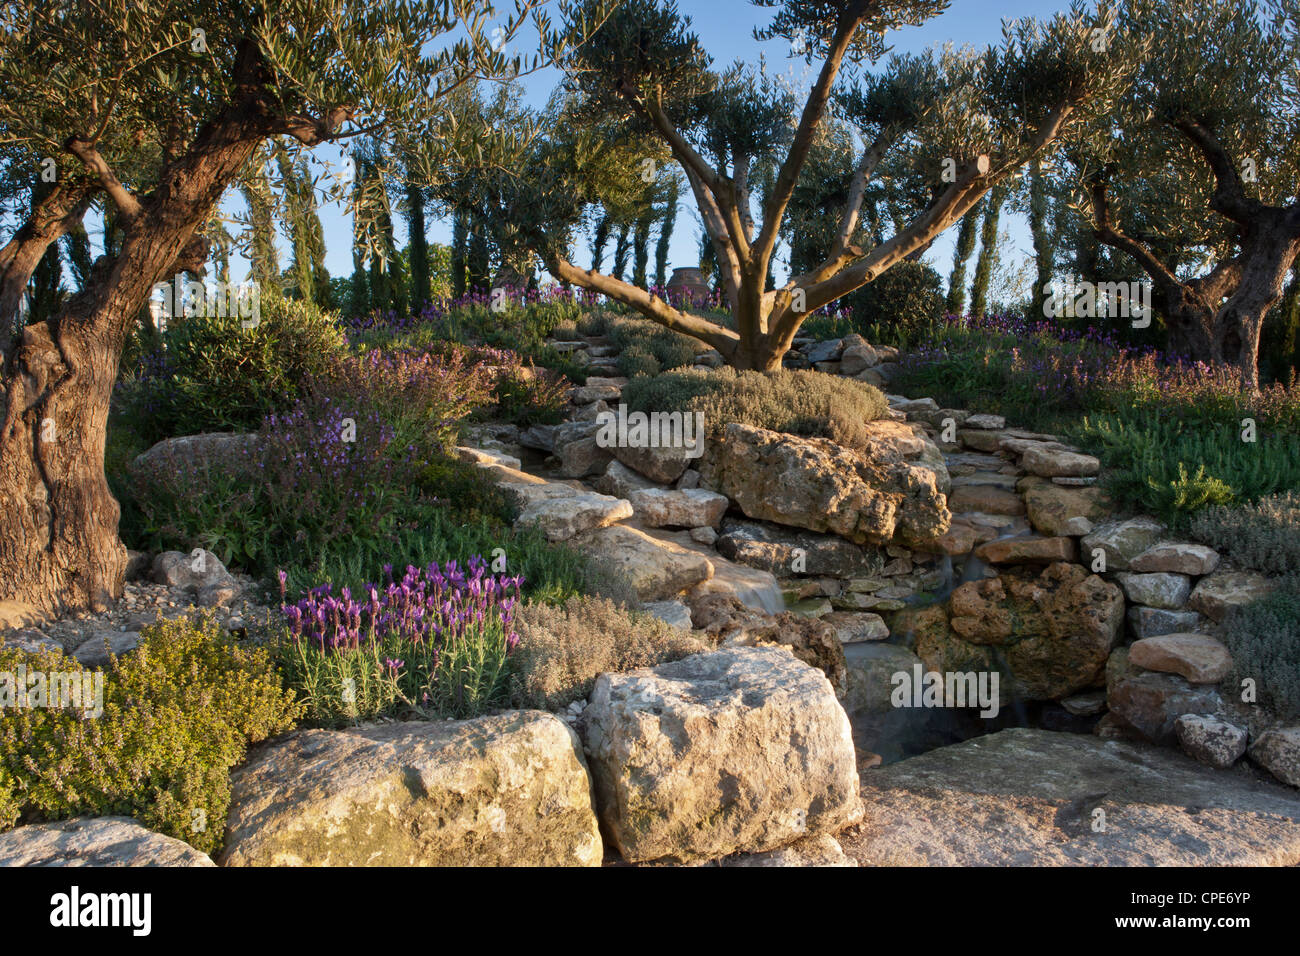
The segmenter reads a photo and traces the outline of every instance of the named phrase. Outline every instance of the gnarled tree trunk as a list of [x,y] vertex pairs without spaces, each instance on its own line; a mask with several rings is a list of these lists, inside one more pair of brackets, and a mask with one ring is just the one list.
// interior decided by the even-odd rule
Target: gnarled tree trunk
[[[106,423],[119,360],[132,321],[149,299],[153,284],[180,268],[198,270],[206,257],[206,244],[194,235],[265,134],[264,123],[230,109],[201,130],[190,152],[165,170],[157,189],[138,203],[108,174],[105,187],[124,212],[125,236],[120,253],[97,262],[85,289],[48,322],[29,326],[4,348],[4,412],[0,435],[0,555],[0,597],[29,604],[45,612],[84,608],[102,609],[122,594],[126,554],[116,532],[120,511],[104,475]],[[104,165],[90,146],[70,144],[92,168]]]

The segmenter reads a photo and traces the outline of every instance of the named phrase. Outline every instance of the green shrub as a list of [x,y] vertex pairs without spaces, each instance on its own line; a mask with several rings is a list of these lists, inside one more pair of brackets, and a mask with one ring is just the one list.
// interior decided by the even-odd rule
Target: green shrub
[[874,387],[854,380],[809,370],[783,370],[776,372],[739,371],[726,367],[715,369],[687,369],[634,379],[624,388],[623,398],[631,411],[701,411],[707,431],[716,435],[727,423],[736,422],[797,435],[828,438],[848,448],[863,448],[866,438],[866,423],[886,416],[888,405],[882,393]]
[[[137,650],[116,660],[104,674],[102,715],[82,717],[75,708],[13,709],[0,720],[0,829],[21,822],[51,821],[81,815],[127,815],[149,828],[183,840],[210,854],[220,847],[229,800],[228,770],[241,761],[249,745],[290,729],[302,711],[282,685],[265,650],[243,647],[230,640],[210,617],[160,623],[144,630]],[[58,653],[0,649],[0,672],[13,672],[21,664],[30,671],[85,673],[77,662]]]
[[523,606],[517,621],[519,643],[511,657],[511,701],[516,707],[555,710],[588,696],[596,679],[601,673],[625,671],[678,659],[710,649],[701,639],[651,616],[632,614],[610,600],[589,596],[572,597],[560,607],[534,603]]
[[942,291],[943,280],[935,270],[921,262],[903,261],[893,266],[872,282],[848,294],[838,303],[849,308],[855,330],[874,343],[907,347],[929,336],[945,316],[945,303]]
[[617,364],[620,373],[629,377],[638,374],[657,374],[661,372],[692,365],[696,354],[703,347],[695,340],[645,319],[622,319],[608,323],[606,334],[621,351]]
[[335,316],[310,304],[271,293],[262,299],[259,324],[246,330],[238,316],[195,316],[176,319],[161,338],[161,347],[144,357],[142,372],[136,380],[122,382],[117,398],[124,414],[149,444],[176,435],[256,428],[266,414],[289,409],[302,394],[308,381],[328,369],[345,347],[345,339]]
[[1284,721],[1300,717],[1300,577],[1291,576],[1281,580],[1273,593],[1261,600],[1230,610],[1224,621],[1223,640],[1233,659],[1233,671],[1225,686],[1239,686],[1243,679],[1252,679],[1258,691],[1259,702]]
[[1183,421],[1173,414],[1156,414],[1152,409],[1133,409],[1126,412],[1085,417],[1075,434],[1081,444],[1098,454],[1106,470],[1110,490],[1117,499],[1137,509],[1153,513],[1175,527],[1186,528],[1191,514],[1202,507],[1252,501],[1276,492],[1300,486],[1300,437],[1281,434],[1261,435],[1254,444],[1242,442],[1239,428],[1233,425],[1216,426]]
[[1262,498],[1253,504],[1209,507],[1193,516],[1190,525],[1192,534],[1200,540],[1226,554],[1238,565],[1270,574],[1300,574],[1300,494],[1289,492]]

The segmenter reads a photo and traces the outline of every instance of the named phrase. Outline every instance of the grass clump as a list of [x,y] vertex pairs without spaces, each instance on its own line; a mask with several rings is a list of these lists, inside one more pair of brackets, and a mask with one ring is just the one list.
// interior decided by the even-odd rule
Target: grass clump
[[[219,850],[230,797],[228,771],[242,760],[248,746],[291,728],[302,711],[281,682],[266,651],[235,644],[210,617],[159,623],[144,630],[137,650],[118,659],[103,673],[102,714],[93,719],[85,706],[7,709],[0,725],[0,830],[21,823],[52,821],[82,815],[121,815],[133,817],[148,828],[183,840],[208,854]],[[76,661],[56,652],[27,653],[16,649],[0,649],[0,673],[14,673],[21,664],[31,673],[86,674]]]
[[675,660],[710,649],[700,638],[649,615],[634,615],[609,599],[586,595],[571,597],[561,606],[532,603],[521,607],[517,622],[519,642],[511,657],[510,701],[515,707],[555,710],[589,696],[596,679],[601,673],[625,671]]
[[1200,540],[1226,554],[1239,566],[1270,574],[1300,574],[1300,494],[1288,492],[1264,497],[1252,504],[1209,507],[1193,516],[1190,523],[1191,533]]
[[888,407],[884,395],[872,386],[854,380],[808,370],[783,370],[769,373],[736,370],[726,367],[715,369],[688,369],[665,373],[652,378],[635,378],[624,389],[623,398],[631,411],[702,411],[706,430],[717,434],[726,424],[734,422],[802,436],[827,438],[845,447],[862,449],[867,437],[866,423],[885,417]]
[[1258,690],[1259,702],[1284,721],[1300,717],[1300,576],[1293,575],[1281,580],[1273,593],[1258,601],[1231,610],[1225,620],[1222,638],[1233,658],[1233,672],[1224,686],[1239,686],[1243,679],[1253,679]]

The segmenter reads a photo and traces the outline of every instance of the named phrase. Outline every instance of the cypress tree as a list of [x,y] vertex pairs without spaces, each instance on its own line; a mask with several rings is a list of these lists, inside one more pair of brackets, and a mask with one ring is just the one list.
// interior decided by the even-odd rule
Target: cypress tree
[[971,289],[971,314],[978,317],[986,313],[989,287],[993,269],[997,259],[998,229],[1001,208],[1008,192],[1003,184],[999,184],[991,191],[984,214],[980,238],[981,246]]
[[962,217],[955,246],[953,266],[949,281],[946,306],[949,313],[959,315],[964,313],[966,301],[965,279],[967,262],[974,249],[978,220],[981,204],[977,204]]

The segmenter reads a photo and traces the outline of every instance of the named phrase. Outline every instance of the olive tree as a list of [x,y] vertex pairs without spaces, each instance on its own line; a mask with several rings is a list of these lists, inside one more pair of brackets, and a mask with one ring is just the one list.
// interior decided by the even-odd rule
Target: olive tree
[[[40,3],[0,2],[0,143],[50,187],[0,252],[0,596],[44,611],[105,606],[122,592],[126,553],[117,536],[119,509],[104,476],[105,433],[110,398],[130,324],[148,301],[154,284],[180,270],[201,271],[209,245],[201,229],[255,151],[271,137],[287,137],[305,146],[436,121],[444,96],[474,76],[506,76],[528,65],[505,55],[485,34],[493,25],[491,8],[479,0],[266,0],[253,4],[228,0],[82,0],[76,3]],[[90,202],[103,201],[122,235],[96,263],[85,286],[46,321],[19,326],[17,304],[46,248],[79,222]],[[508,42],[532,14],[543,44],[538,55],[553,56],[563,42],[530,0],[520,0],[495,36]]]
[[1300,247],[1300,112],[1297,108],[1300,7],[1294,0],[1270,0],[1265,7],[1237,0],[1128,0],[1120,10],[1119,28],[1124,36],[1155,39],[1137,77],[1113,118],[1090,129],[1069,152],[1082,194],[1081,205],[1099,242],[1131,258],[1150,277],[1154,306],[1166,322],[1171,348],[1194,359],[1234,366],[1247,390],[1259,387],[1257,361],[1263,317],[1279,299]]
[[[754,109],[746,125],[764,156],[748,151],[711,149],[719,116],[708,104],[723,82],[675,6],[650,0],[627,0],[563,61],[571,85],[632,134],[649,129],[683,171],[719,265],[719,280],[734,320],[734,328],[673,306],[643,289],[571,262],[563,239],[577,216],[573,205],[585,199],[581,155],[546,143],[521,166],[520,177],[530,184],[515,191],[508,218],[514,231],[527,234],[551,272],[560,280],[606,295],[669,328],[707,342],[739,369],[777,369],[805,317],[923,249],[1018,167],[1046,150],[1072,126],[1108,109],[1131,75],[1136,52],[1101,42],[1113,30],[1113,13],[1105,7],[1090,15],[1079,6],[1044,23],[1028,20],[1006,25],[1002,43],[975,56],[889,57],[883,38],[889,28],[921,22],[944,9],[947,0],[759,0],[774,16],[758,38],[783,38],[818,71],[799,109],[777,112],[786,119],[775,127],[765,124],[772,111]],[[856,132],[856,159],[826,255],[773,288],[766,287],[770,266],[801,179],[835,103]],[[881,241],[858,227],[865,195],[884,167],[902,164],[925,180],[928,199],[923,209]],[[755,197],[750,173],[765,162],[774,170],[770,187]]]

